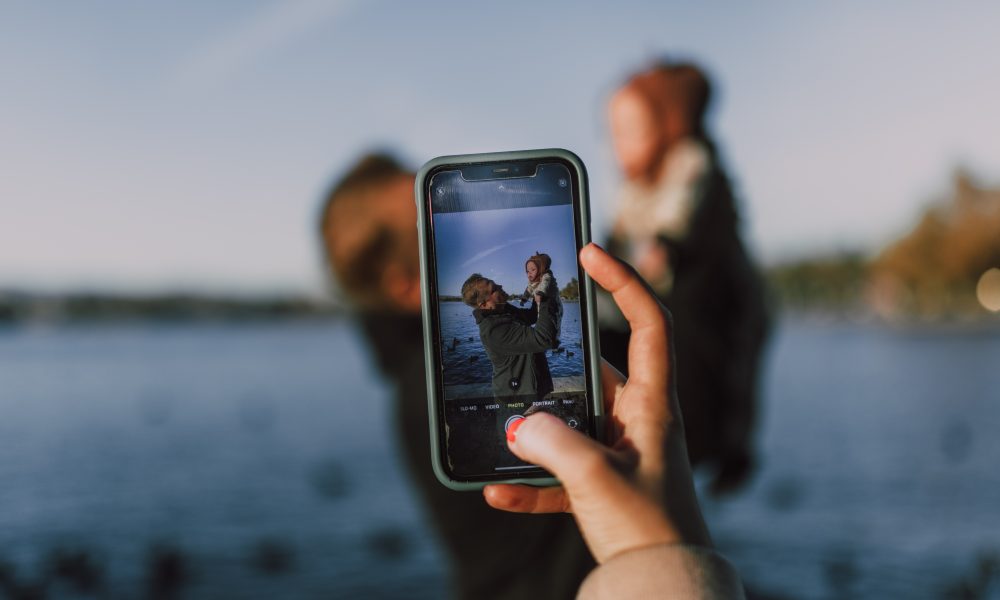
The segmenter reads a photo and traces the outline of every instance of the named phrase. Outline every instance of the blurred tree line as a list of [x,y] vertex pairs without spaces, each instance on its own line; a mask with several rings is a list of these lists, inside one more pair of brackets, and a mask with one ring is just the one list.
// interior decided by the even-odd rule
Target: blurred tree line
[[846,252],[802,260],[773,267],[767,273],[772,290],[781,306],[795,310],[835,312],[840,314],[873,315],[889,319],[935,319],[986,314],[976,295],[977,282],[988,269],[1000,267],[1000,190],[978,185],[967,172],[960,170],[954,176],[952,189],[947,197],[934,203],[926,209],[913,229],[874,255],[857,252]]
[[178,321],[214,320],[233,321],[264,320],[330,316],[338,312],[332,304],[300,297],[242,298],[213,297],[183,294],[134,296],[88,293],[60,295],[44,295],[0,290],[0,322],[43,322],[50,323],[120,321],[127,320]]

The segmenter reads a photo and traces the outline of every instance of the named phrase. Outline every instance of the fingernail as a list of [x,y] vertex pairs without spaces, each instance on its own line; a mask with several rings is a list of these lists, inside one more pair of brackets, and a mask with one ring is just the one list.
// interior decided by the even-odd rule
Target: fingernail
[[506,433],[506,437],[509,442],[516,442],[516,430],[524,423],[526,419],[518,419],[518,420],[511,424]]

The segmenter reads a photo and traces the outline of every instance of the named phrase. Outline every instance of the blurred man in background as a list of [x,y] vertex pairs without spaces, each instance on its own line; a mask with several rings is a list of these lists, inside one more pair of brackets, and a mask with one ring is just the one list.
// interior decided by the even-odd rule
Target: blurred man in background
[[481,494],[456,492],[441,485],[432,473],[423,350],[416,214],[413,192],[414,175],[385,153],[363,156],[332,188],[323,203],[319,224],[325,255],[345,298],[352,305],[383,373],[396,385],[395,424],[403,445],[404,459],[452,565],[453,590],[459,598],[572,598],[594,563],[569,514],[538,516],[501,513],[486,505]]

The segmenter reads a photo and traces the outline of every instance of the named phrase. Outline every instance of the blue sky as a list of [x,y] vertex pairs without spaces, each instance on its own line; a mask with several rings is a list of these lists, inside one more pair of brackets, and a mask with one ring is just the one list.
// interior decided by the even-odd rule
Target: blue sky
[[571,204],[540,207],[446,213],[434,216],[438,271],[439,293],[446,295],[460,295],[461,286],[471,273],[477,272],[501,284],[509,294],[521,294],[527,285],[524,262],[537,251],[548,254],[552,260],[552,270],[561,289],[577,274],[576,254],[573,233],[573,214]]
[[855,2],[557,3],[370,2],[301,0],[137,3],[112,0],[99,4],[6,3],[0,15],[0,288],[245,291],[323,292],[324,282],[313,222],[321,193],[362,148],[394,147],[414,166],[440,154],[560,146],[578,153],[590,168],[596,238],[607,228],[617,181],[602,110],[609,94],[625,74],[664,52],[697,59],[711,71],[719,88],[711,125],[742,200],[747,239],[765,262],[840,247],[875,248],[911,225],[920,207],[947,190],[953,167],[965,164],[985,182],[1000,182],[1000,35],[1000,3]]

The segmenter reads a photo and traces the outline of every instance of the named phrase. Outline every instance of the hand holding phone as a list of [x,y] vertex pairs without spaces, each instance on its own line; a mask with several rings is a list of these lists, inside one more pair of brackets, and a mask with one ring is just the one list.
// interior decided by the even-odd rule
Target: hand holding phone
[[587,272],[603,287],[611,292],[632,330],[629,346],[630,377],[627,381],[605,361],[602,365],[603,394],[609,405],[608,447],[569,428],[562,421],[546,414],[532,415],[517,424],[508,439],[511,450],[522,459],[545,467],[561,481],[562,487],[538,488],[520,485],[489,485],[483,490],[487,502],[496,508],[516,512],[539,513],[572,512],[597,562],[631,550],[666,543],[712,545],[699,509],[686,450],[682,420],[671,371],[672,352],[669,337],[669,315],[633,270],[592,244],[581,251],[580,260]]

